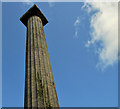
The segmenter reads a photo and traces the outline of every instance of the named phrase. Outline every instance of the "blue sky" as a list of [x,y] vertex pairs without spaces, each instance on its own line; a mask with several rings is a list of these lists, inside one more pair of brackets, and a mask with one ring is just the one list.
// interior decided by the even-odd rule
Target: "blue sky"
[[[65,3],[60,2],[51,4],[46,2],[47,3],[39,3],[38,1],[37,5],[41,10],[48,20],[49,23],[44,27],[45,34],[51,63],[58,97],[60,107],[112,107],[118,105],[118,66],[116,61],[114,57],[114,54],[108,53],[110,55],[102,55],[108,52],[102,52],[102,50],[114,51],[114,48],[111,44],[105,43],[110,41],[106,39],[107,35],[102,34],[105,38],[98,34],[96,27],[97,21],[98,21],[102,21],[98,19],[95,23],[90,19],[94,20],[98,18],[94,16],[97,12],[100,9],[105,12],[103,8],[94,7],[98,5],[92,4],[93,8],[83,8],[84,3],[64,2]],[[24,107],[24,87],[25,65],[25,49],[26,31],[26,27],[20,22],[20,18],[32,5],[30,2],[29,4],[25,3],[3,2],[2,7],[2,97],[3,107]],[[103,37],[95,39],[93,33],[97,36]],[[113,49],[111,50],[108,49],[109,45]],[[103,30],[107,30],[105,25]],[[99,18],[103,18],[99,14]],[[104,25],[102,24],[99,22],[99,25]],[[91,22],[94,24],[92,26]],[[97,28],[100,30],[102,28]]]

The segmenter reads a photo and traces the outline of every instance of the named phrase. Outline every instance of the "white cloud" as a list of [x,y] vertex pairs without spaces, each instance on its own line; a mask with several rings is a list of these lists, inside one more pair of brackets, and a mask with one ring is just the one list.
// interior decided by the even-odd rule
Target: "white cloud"
[[75,22],[74,21],[75,32],[74,36],[78,38],[78,33],[80,21],[80,17],[78,16]]
[[[119,27],[118,25],[119,28],[117,29],[120,29],[120,1],[118,4],[118,11],[119,9],[118,14],[118,23]],[[120,62],[120,36],[118,36],[118,43],[119,41],[118,46],[119,56],[118,54],[119,57],[118,58]],[[118,35],[120,35],[120,31],[118,31]]]
[[97,67],[99,67],[103,69],[107,67],[112,65],[117,62],[118,58],[118,3],[116,2],[102,2],[98,3],[93,2],[89,2],[84,4],[83,8],[86,8],[89,13],[94,10],[94,11],[97,10],[99,11],[92,15],[90,23],[91,31],[91,38],[86,45],[88,47],[92,45],[99,44],[101,45],[97,48],[97,52],[99,59],[99,63],[98,61]]
[[80,21],[80,18],[78,16],[74,24],[74,26],[75,26],[79,25]]

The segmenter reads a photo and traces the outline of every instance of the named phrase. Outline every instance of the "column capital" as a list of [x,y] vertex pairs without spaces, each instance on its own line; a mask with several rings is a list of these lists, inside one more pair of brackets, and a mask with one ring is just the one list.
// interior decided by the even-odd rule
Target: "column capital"
[[36,16],[35,15],[41,18],[43,25],[43,26],[47,24],[48,22],[48,20],[46,18],[37,6],[38,5],[34,4],[20,19],[20,20],[27,28],[27,23],[28,19],[32,16]]

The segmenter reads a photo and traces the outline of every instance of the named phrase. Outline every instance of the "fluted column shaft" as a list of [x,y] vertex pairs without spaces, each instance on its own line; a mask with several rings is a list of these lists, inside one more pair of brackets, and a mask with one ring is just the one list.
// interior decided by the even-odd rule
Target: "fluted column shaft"
[[27,32],[26,49],[26,66],[25,83],[25,107],[59,107],[58,102],[55,86],[53,76],[51,67],[50,62],[47,46],[44,32],[43,27],[42,21],[40,17],[36,16],[33,16],[29,18],[27,24]]

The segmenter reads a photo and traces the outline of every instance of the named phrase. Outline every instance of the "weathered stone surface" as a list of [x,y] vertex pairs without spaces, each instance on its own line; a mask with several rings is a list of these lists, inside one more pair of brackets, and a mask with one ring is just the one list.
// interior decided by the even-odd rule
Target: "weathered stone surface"
[[[27,107],[46,107],[44,108],[51,107],[59,107],[57,95],[54,82],[51,66],[50,62],[49,55],[46,42],[43,26],[44,25],[40,16],[34,14],[34,15],[27,18],[27,32],[26,49],[26,64],[25,81],[25,97],[24,106]],[[28,11],[27,13],[29,13]]]

